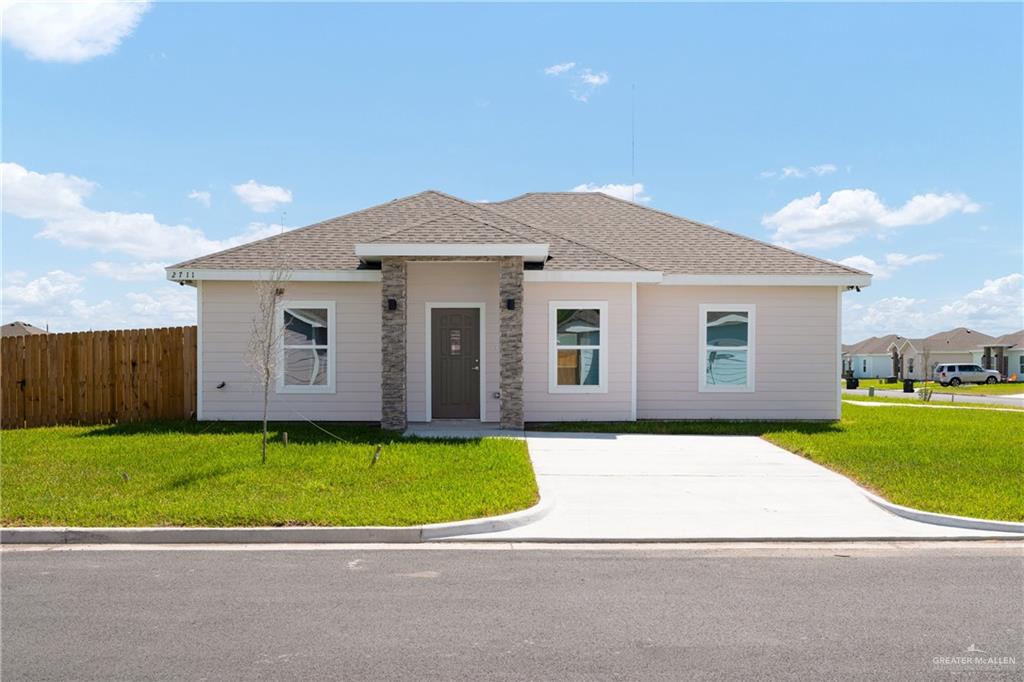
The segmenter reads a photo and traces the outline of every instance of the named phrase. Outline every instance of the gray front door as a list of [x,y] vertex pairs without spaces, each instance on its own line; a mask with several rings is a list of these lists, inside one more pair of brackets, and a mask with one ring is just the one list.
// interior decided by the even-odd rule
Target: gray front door
[[480,419],[480,356],[479,339],[480,311],[476,308],[437,308],[431,310],[431,381],[432,419]]

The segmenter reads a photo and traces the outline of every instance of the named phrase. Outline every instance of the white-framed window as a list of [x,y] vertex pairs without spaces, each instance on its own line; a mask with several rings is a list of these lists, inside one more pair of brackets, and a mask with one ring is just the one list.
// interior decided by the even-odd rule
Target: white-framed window
[[608,314],[606,301],[550,301],[549,306],[549,393],[607,393],[608,377]]
[[699,359],[699,392],[752,392],[754,387],[755,331],[755,306],[751,304],[700,304],[699,309],[700,354]]
[[278,374],[277,393],[335,393],[335,305],[333,301],[282,301],[278,307],[278,318],[280,345],[278,357]]

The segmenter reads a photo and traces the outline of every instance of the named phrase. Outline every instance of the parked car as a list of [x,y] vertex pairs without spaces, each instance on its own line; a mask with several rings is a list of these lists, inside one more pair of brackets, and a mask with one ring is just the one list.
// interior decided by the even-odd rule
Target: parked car
[[934,371],[933,380],[944,386],[958,386],[964,383],[982,383],[993,384],[1001,381],[1001,374],[995,370],[987,370],[978,365],[970,364],[938,364]]

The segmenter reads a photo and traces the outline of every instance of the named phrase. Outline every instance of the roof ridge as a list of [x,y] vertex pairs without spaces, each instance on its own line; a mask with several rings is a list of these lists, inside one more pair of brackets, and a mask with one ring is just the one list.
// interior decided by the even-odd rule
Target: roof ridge
[[811,255],[783,247],[745,235],[720,228],[686,217],[676,215],[663,210],[641,205],[600,192],[579,192],[574,194],[595,194],[605,199],[624,204],[631,207],[650,211],[679,220],[684,220],[699,226],[715,231],[752,242],[777,250],[836,267],[842,268],[856,274],[871,275],[868,272]]
[[[523,222],[517,219],[498,212],[490,211],[473,202],[441,192],[436,192],[442,195],[460,202],[474,207],[483,210],[487,213],[492,213],[519,224],[583,247],[611,258],[627,263],[645,271],[649,271],[650,269],[633,261],[597,248],[590,245],[531,224]],[[492,202],[495,203],[504,203],[502,202]]]
[[218,251],[193,257],[174,265],[166,266],[165,270],[183,267],[187,263],[202,258],[207,258],[221,255],[235,251],[244,247],[249,247],[256,244],[278,239],[286,235],[297,234],[342,218],[346,218],[380,208],[396,202],[410,200],[425,194],[436,192],[435,190],[425,190],[408,196],[396,198],[348,213],[333,217],[307,225],[256,240],[246,242]]
[[[498,231],[535,243],[531,238],[525,236],[498,226],[487,220],[475,218],[455,210],[432,217],[417,223],[400,228],[397,230],[382,235],[372,240],[375,242],[394,236],[402,232],[420,227],[432,222],[451,216],[457,216],[486,226]],[[433,190],[428,190],[447,197],[444,193]]]

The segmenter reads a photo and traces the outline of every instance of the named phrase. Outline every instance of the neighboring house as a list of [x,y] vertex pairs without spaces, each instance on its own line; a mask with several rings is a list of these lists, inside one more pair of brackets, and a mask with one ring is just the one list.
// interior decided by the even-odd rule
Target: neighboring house
[[979,348],[972,352],[972,358],[974,363],[982,365],[985,369],[997,369],[1003,376],[1005,380],[1018,381],[1024,380],[1024,330],[1019,330],[999,337],[989,342],[982,343]]
[[406,423],[458,418],[521,427],[524,421],[670,419],[838,419],[842,292],[871,284],[870,274],[598,193],[532,193],[494,203],[472,203],[435,191],[428,191],[169,267],[167,279],[198,287],[199,419],[257,419],[262,402],[244,358],[256,306],[255,283],[284,261],[290,274],[281,294],[279,322],[288,332],[280,351],[281,369],[270,407],[270,418],[381,422],[385,428],[402,429]]
[[10,323],[0,326],[0,337],[6,337],[25,336],[43,334],[47,334],[47,331],[39,328],[27,323],[19,321],[15,321]]
[[940,332],[926,338],[910,339],[899,339],[891,344],[889,348],[894,366],[898,368],[898,377],[902,379],[930,379],[936,365],[946,363],[974,363],[974,351],[996,339],[988,335],[962,326],[948,331]]
[[844,353],[845,369],[852,372],[855,378],[881,378],[892,377],[897,375],[890,350],[890,346],[902,338],[894,334],[884,336],[868,338],[849,346],[844,346]]

